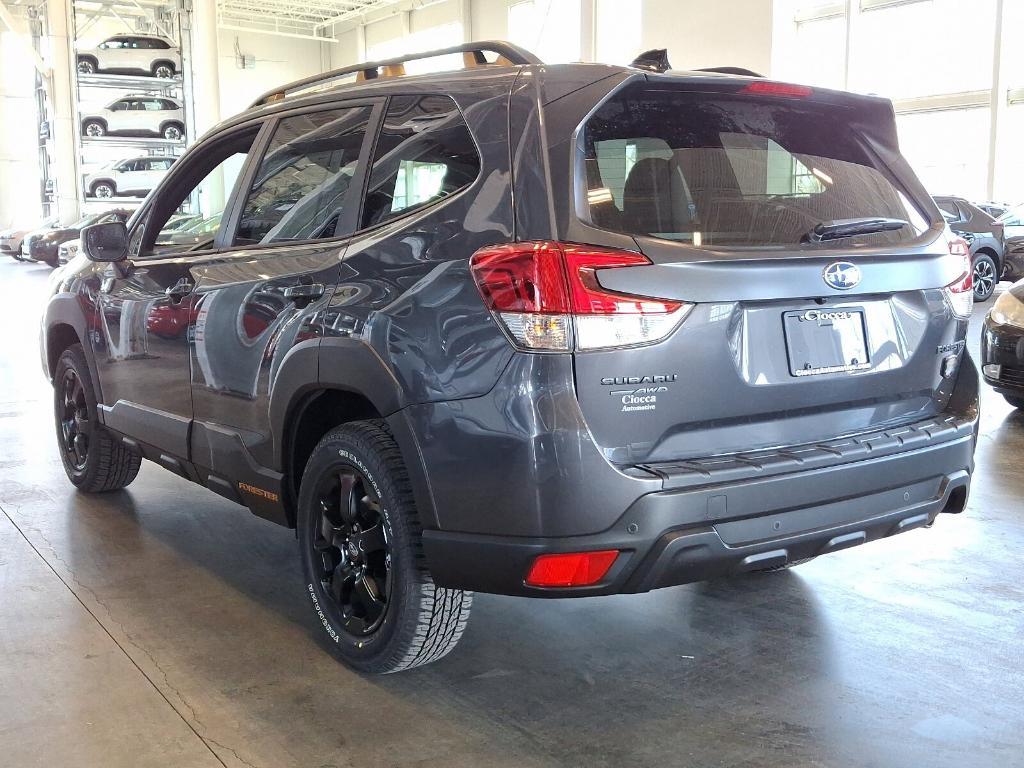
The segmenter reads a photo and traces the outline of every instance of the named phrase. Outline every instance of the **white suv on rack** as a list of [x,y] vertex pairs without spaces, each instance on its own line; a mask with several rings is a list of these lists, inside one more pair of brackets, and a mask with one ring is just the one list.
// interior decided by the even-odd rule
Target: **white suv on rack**
[[96,48],[81,50],[76,57],[79,74],[89,75],[101,72],[118,73],[143,73],[160,78],[173,78],[181,69],[181,61],[179,51],[173,42],[163,37],[144,35],[123,34],[110,37],[99,44]]
[[184,114],[181,104],[178,100],[166,97],[141,94],[129,94],[112,102],[100,110],[82,116],[82,134],[88,138],[98,138],[110,134],[154,135],[174,141],[182,141],[185,135]]
[[170,168],[175,158],[163,156],[149,156],[132,158],[113,162],[86,176],[85,181],[85,188],[87,196],[99,198],[111,198],[116,196],[139,195],[146,195],[155,187]]

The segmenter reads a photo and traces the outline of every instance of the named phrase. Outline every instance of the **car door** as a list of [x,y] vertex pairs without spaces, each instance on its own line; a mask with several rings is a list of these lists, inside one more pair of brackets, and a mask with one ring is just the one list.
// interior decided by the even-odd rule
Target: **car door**
[[116,70],[123,67],[124,50],[125,42],[124,38],[112,38],[100,44],[99,49],[103,51],[100,61],[101,68],[105,70]]
[[[197,304],[193,336],[192,394],[196,421],[193,431],[193,453],[196,463],[223,477],[267,488],[265,481],[238,474],[250,466],[273,467],[273,439],[269,426],[270,396],[285,357],[304,348],[315,350],[323,333],[324,312],[339,275],[349,233],[353,232],[372,131],[381,109],[381,100],[364,100],[286,114],[275,120],[260,164],[252,163],[245,185],[223,227],[224,247],[195,268]],[[257,498],[245,500],[255,513],[270,516]],[[308,375],[315,378],[315,363]]]
[[111,104],[107,107],[105,116],[107,120],[108,130],[113,132],[116,131],[129,130],[131,127],[131,111],[135,100],[128,98],[121,98]]
[[119,194],[124,194],[137,190],[140,177],[143,175],[138,168],[146,161],[139,159],[133,159],[124,162],[117,166],[114,180]]
[[140,443],[146,456],[185,476],[191,476],[188,437],[193,414],[190,379],[190,324],[197,305],[194,268],[217,250],[214,234],[194,244],[190,251],[165,247],[164,225],[183,207],[216,214],[224,208],[235,185],[234,180],[258,137],[262,124],[256,123],[225,132],[215,140],[205,142],[183,157],[159,195],[151,196],[133,221],[129,236],[129,261],[110,265],[103,277],[97,303],[99,338],[96,344],[97,372],[104,401],[101,407],[107,425]]

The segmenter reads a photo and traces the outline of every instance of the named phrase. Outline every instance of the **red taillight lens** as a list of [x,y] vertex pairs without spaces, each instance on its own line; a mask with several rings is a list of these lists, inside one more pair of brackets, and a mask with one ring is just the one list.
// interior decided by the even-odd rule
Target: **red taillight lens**
[[496,314],[517,342],[527,348],[567,352],[573,345],[573,330],[577,349],[592,349],[652,342],[664,337],[680,322],[688,306],[681,302],[622,294],[602,288],[597,278],[598,270],[647,265],[652,263],[640,253],[549,241],[499,244],[481,249],[471,258],[471,269],[486,306]]
[[778,96],[792,98],[805,98],[813,95],[813,89],[806,86],[768,81],[754,81],[744,86],[740,91],[741,94],[750,94],[774,96]]
[[949,251],[951,256],[961,260],[961,274],[957,279],[945,287],[944,291],[948,302],[954,314],[961,318],[969,318],[973,307],[973,266],[968,243],[963,238],[955,238],[949,241]]
[[569,294],[562,254],[555,244],[544,242],[529,243],[512,243],[487,247],[475,253],[471,261],[472,273],[487,306],[491,311],[551,314],[562,314],[570,311]]
[[619,550],[541,555],[535,559],[526,578],[527,585],[538,587],[576,587],[594,585],[603,579],[619,555]]

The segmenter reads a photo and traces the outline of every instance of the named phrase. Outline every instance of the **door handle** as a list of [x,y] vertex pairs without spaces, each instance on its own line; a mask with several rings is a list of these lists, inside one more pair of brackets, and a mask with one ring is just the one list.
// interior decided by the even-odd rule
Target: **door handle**
[[302,284],[286,287],[282,293],[285,298],[293,300],[297,304],[309,304],[312,300],[322,297],[325,291],[324,284],[315,283],[311,284]]
[[191,293],[194,288],[194,284],[183,277],[176,283],[165,290],[165,295],[173,301],[179,301],[185,296]]

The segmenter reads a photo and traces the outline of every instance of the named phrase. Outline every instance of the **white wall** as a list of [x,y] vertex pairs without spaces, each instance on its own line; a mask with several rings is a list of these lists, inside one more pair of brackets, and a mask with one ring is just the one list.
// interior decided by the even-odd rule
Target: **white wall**
[[[255,98],[276,86],[323,71],[329,65],[323,57],[329,45],[308,40],[220,29],[218,37],[221,107],[221,118],[225,119],[247,108]],[[236,52],[236,40],[241,53],[255,57],[255,67],[241,70]]]

